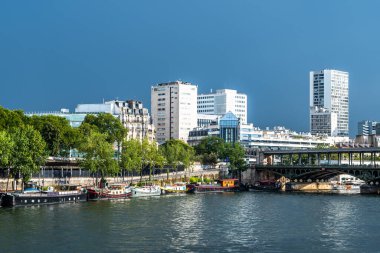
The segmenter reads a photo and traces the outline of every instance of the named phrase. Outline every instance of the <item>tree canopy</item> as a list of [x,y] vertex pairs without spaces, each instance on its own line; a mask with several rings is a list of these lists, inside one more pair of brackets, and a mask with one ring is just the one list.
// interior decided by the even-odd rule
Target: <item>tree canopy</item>
[[107,175],[116,175],[119,171],[119,167],[116,160],[114,158],[114,150],[112,145],[107,140],[107,135],[94,131],[90,131],[90,133],[85,137],[83,141],[79,147],[79,151],[84,153],[83,161],[81,163],[83,167],[88,169],[90,172],[98,174],[103,178]]

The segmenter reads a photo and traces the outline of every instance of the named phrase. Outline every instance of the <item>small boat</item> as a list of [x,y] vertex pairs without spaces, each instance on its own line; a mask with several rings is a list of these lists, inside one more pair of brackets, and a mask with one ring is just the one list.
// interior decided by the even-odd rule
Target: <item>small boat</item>
[[342,174],[340,175],[339,175],[335,178],[333,178],[337,180],[331,180],[332,186],[332,191],[336,193],[345,194],[357,194],[361,193],[361,185],[364,185],[365,183],[364,181],[351,175],[346,174]]
[[79,186],[75,185],[62,185],[57,187],[52,191],[44,191],[30,190],[37,187],[33,186],[28,188],[22,192],[8,193],[3,194],[1,205],[4,207],[25,206],[32,205],[62,203],[72,202],[87,201],[87,192]]
[[332,188],[333,192],[335,192],[343,194],[360,194],[360,188],[362,184],[350,182],[347,182],[343,184],[334,184]]
[[88,198],[92,200],[105,199],[125,199],[130,197],[131,195],[131,191],[129,188],[122,184],[112,184],[103,188],[91,188],[87,189],[88,193]]
[[170,185],[166,185],[162,187],[161,188],[163,194],[168,193],[186,193],[187,191],[186,183],[181,182],[177,182],[175,183]]
[[161,195],[161,189],[159,186],[153,185],[149,185],[151,186],[133,187],[131,187],[131,193],[132,193],[131,197],[144,197],[153,196],[157,196]]
[[191,184],[187,185],[187,192],[192,193],[207,193],[228,192],[234,192],[239,191],[238,179],[222,179],[217,182],[217,184],[201,185],[197,185]]

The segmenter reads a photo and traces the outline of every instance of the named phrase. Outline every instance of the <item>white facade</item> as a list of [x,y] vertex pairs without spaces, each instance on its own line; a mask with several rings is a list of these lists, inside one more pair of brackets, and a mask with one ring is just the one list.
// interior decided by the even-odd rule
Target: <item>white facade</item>
[[144,138],[148,138],[149,141],[155,141],[155,128],[153,124],[150,116],[147,109],[143,107],[143,105],[140,101],[128,100],[126,101],[114,100],[111,101],[107,101],[101,104],[80,104],[76,106],[75,112],[85,114],[92,114],[107,113],[111,114],[115,117],[119,118],[124,127],[128,130],[126,138],[129,139],[139,139],[141,142]]
[[236,115],[240,119],[242,123],[247,123],[247,95],[245,94],[239,93],[235,90],[227,89],[220,89],[213,93],[203,94],[198,95],[197,100],[197,110],[199,114],[206,114],[223,115],[227,113],[227,112],[231,112]]
[[[337,70],[322,70],[320,71],[314,71],[310,72],[310,130],[312,134],[326,134],[326,127],[331,129],[329,136],[349,136],[349,73]],[[318,124],[317,121],[323,121],[328,122],[328,117],[331,125],[327,127],[322,124]],[[327,116],[330,112],[331,116]],[[336,120],[334,115],[334,114],[336,114]],[[336,130],[334,128],[336,124]]]
[[180,139],[186,142],[188,138],[189,132],[191,130],[197,126],[197,86],[190,83],[179,81],[174,82],[162,83],[151,87],[151,110],[153,122],[156,127],[156,139],[159,144],[161,144],[170,139]]
[[308,149],[317,147],[317,145],[332,145],[331,141],[325,137],[317,137],[310,134],[304,133],[298,133],[290,130],[283,127],[275,127],[272,129],[261,130],[260,128],[255,127],[251,124],[244,124],[240,126],[240,141],[243,146],[247,148],[260,149],[270,149],[274,150],[287,149]]

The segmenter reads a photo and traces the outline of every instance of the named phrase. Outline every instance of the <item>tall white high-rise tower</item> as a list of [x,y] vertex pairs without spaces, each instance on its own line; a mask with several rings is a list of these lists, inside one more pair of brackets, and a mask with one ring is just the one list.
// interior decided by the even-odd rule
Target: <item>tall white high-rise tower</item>
[[345,137],[349,135],[349,73],[347,72],[336,70],[329,70],[325,69],[320,71],[310,71],[310,130],[312,135],[322,134],[326,134],[330,136],[341,136]]
[[159,144],[161,144],[170,139],[180,139],[186,142],[188,138],[189,132],[191,130],[197,126],[197,86],[190,83],[179,81],[174,81],[176,82],[162,83],[151,87],[151,113],[154,124],[156,128],[156,139]]

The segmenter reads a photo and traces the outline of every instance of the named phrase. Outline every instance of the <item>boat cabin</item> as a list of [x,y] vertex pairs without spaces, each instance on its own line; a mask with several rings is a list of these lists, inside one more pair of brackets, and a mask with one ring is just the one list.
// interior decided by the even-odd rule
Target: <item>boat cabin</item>
[[224,187],[232,187],[236,186],[238,179],[221,179],[220,182],[221,186]]

